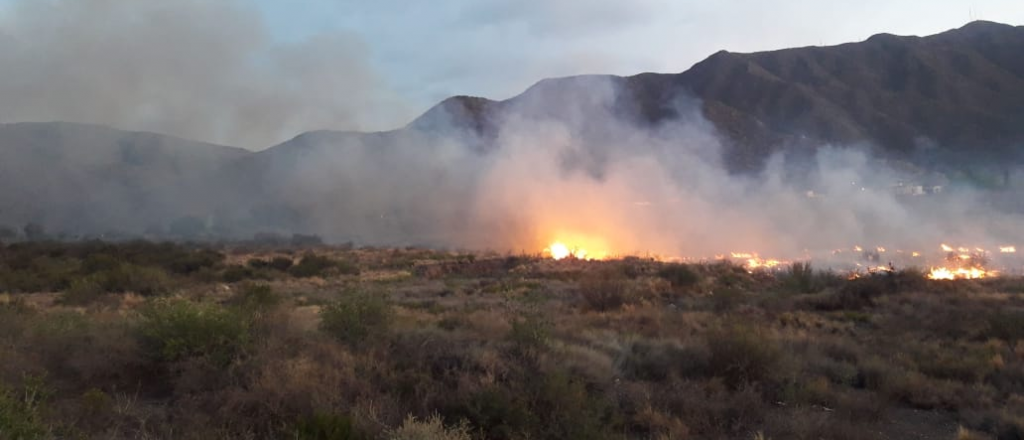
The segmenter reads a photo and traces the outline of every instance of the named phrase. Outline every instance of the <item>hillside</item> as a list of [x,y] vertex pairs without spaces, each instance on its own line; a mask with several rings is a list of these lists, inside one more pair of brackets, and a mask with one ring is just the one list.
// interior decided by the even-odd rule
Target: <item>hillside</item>
[[105,127],[57,122],[0,124],[0,224],[19,225],[31,220],[71,233],[124,230],[140,232],[150,226],[166,226],[165,220],[183,215],[210,212],[226,194],[219,194],[210,179],[227,163],[250,154],[246,150],[203,143],[150,133],[121,131]]
[[171,220],[190,215],[222,230],[246,236],[257,230],[336,232],[335,238],[371,242],[409,235],[439,242],[465,218],[473,192],[496,149],[518,134],[533,132],[551,122],[562,124],[585,150],[567,160],[599,180],[606,165],[631,138],[633,134],[693,116],[682,113],[695,106],[722,140],[724,165],[732,174],[759,171],[769,157],[780,152],[798,160],[824,145],[867,145],[882,157],[945,172],[974,164],[1006,169],[1024,161],[1024,47],[1024,27],[976,21],[961,28],[928,37],[873,36],[866,41],[829,47],[810,47],[746,54],[721,51],[679,74],[645,73],[628,77],[597,75],[542,80],[516,97],[503,101],[464,96],[450,97],[404,127],[379,133],[320,131],[306,133],[258,153],[164,136],[64,123],[0,124],[0,225],[19,226],[34,220],[57,230],[95,233],[113,229],[134,232],[165,229]]

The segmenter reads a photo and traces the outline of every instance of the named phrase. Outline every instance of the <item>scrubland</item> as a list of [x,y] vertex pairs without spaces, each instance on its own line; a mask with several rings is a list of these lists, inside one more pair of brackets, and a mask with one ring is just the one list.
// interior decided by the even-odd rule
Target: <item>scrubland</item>
[[97,242],[89,243],[13,243],[0,246],[0,439],[887,439],[1024,439],[1024,280],[1013,278],[932,282],[913,269],[853,278],[800,264],[782,270],[750,272],[727,261],[677,265],[631,257],[610,261],[553,261],[534,256],[455,253],[418,249],[286,248]]

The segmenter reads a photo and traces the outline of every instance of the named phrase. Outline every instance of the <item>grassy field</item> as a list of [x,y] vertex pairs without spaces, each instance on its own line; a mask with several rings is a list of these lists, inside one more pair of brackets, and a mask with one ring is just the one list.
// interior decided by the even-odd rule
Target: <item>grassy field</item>
[[635,259],[597,262],[544,260],[539,257],[449,253],[418,249],[286,249],[194,246],[142,243],[16,243],[0,247],[0,439],[688,439],[1024,439],[1024,280],[1009,278],[934,282],[911,270],[849,278],[798,265],[776,272],[753,272],[728,262],[682,265]]

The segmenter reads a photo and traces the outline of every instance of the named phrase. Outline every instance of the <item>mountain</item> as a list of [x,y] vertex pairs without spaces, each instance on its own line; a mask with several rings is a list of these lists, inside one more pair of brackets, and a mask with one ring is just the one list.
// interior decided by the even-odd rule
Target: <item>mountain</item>
[[880,156],[931,169],[948,170],[974,163],[1003,166],[1024,164],[1024,32],[1024,27],[977,21],[963,27],[923,38],[878,34],[862,42],[828,47],[808,47],[746,54],[721,51],[678,74],[644,73],[632,76],[591,75],[542,80],[518,96],[502,101],[466,96],[450,97],[400,129],[375,133],[312,131],[257,153],[160,135],[65,123],[0,124],[0,225],[38,221],[54,229],[74,231],[159,230],[183,215],[200,219],[206,227],[243,234],[258,230],[349,231],[336,237],[375,242],[396,236],[439,237],[459,225],[469,208],[468,202],[495,151],[508,142],[513,126],[537,131],[556,121],[589,149],[567,159],[599,179],[604,165],[633,140],[620,127],[656,130],[681,119],[693,118],[692,110],[712,125],[723,143],[722,161],[732,173],[757,172],[773,154],[781,153],[797,163],[822,145],[867,145]]
[[0,224],[19,225],[29,221],[39,221],[68,232],[98,232],[123,229],[140,231],[148,226],[164,224],[165,220],[190,213],[208,213],[222,196],[211,184],[210,178],[229,163],[251,153],[243,149],[202,143],[151,133],[122,131],[100,126],[56,122],[0,124]]

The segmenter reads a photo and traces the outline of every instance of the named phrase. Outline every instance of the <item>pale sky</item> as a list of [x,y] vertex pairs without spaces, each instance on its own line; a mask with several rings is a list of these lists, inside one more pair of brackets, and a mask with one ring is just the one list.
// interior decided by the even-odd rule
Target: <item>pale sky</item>
[[959,0],[859,0],[855,1],[761,0],[453,0],[428,1],[260,0],[261,8],[278,37],[299,39],[315,33],[343,29],[358,35],[370,48],[374,65],[403,94],[425,106],[456,93],[498,98],[514,96],[541,78],[590,73],[634,74],[647,71],[680,72],[718,50],[746,52],[812,45],[830,45],[863,40],[881,31],[901,35],[929,35],[964,25],[973,18],[1018,25],[1024,24],[1024,0]]
[[154,131],[260,149],[310,129],[388,129],[400,126],[447,96],[466,94],[498,99],[511,98],[542,78],[594,73],[628,75],[644,72],[680,72],[718,50],[744,52],[860,41],[880,31],[902,35],[928,35],[964,25],[973,18],[1018,25],[1024,24],[1024,0],[926,1],[894,0],[823,1],[563,0],[438,0],[430,1],[364,0],[0,0],[0,115],[0,123],[33,120],[67,120]]

